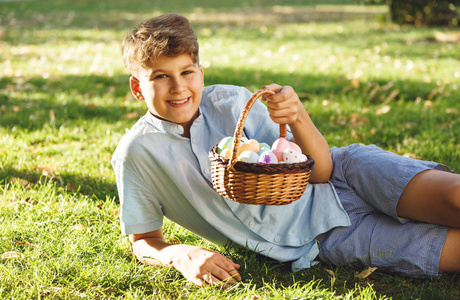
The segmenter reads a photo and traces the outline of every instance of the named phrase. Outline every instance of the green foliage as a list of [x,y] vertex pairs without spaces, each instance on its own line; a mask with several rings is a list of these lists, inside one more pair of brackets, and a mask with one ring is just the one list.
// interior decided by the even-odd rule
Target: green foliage
[[291,85],[297,90],[312,118],[332,147],[354,143],[372,143],[402,155],[446,163],[458,172],[460,168],[460,125],[458,97],[460,84],[460,53],[458,43],[439,40],[438,35],[452,33],[442,28],[402,27],[375,21],[385,11],[381,7],[354,6],[352,1],[207,1],[99,1],[46,0],[42,1],[2,2],[0,6],[0,256],[0,299],[174,299],[178,298],[209,299],[385,299],[389,298],[456,299],[460,297],[459,275],[445,275],[439,280],[406,278],[377,271],[363,279],[356,277],[358,270],[321,265],[296,273],[290,272],[289,264],[282,264],[233,245],[215,246],[166,220],[165,235],[172,242],[186,242],[222,252],[242,266],[243,282],[229,289],[214,287],[200,289],[187,282],[175,269],[143,267],[131,256],[128,239],[120,234],[118,200],[114,175],[110,163],[112,154],[121,137],[145,111],[143,104],[134,100],[128,86],[129,75],[124,68],[119,50],[121,37],[138,20],[165,12],[180,12],[190,18],[198,34],[206,84],[224,83],[242,85],[253,91],[270,82]]
[[391,1],[391,10],[392,20],[399,24],[413,24],[419,26],[423,25],[430,26],[452,26],[456,27],[458,25],[460,14],[459,8],[460,2],[453,0],[408,0],[404,1]]

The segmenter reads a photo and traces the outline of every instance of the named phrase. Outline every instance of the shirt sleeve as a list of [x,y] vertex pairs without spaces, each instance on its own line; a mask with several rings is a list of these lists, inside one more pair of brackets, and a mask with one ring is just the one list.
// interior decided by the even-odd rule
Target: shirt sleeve
[[[123,234],[138,234],[157,230],[162,228],[163,223],[163,214],[160,203],[158,201],[153,189],[149,188],[141,169],[136,163],[142,155],[139,151],[116,151],[112,163],[115,173],[120,202],[121,210],[120,218],[121,224],[121,230]],[[131,145],[130,149],[134,149]],[[123,145],[120,146],[123,150]]]

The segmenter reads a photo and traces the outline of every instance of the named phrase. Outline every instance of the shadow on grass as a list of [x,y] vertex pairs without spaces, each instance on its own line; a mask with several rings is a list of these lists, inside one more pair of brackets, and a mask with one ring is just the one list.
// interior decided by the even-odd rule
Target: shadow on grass
[[129,89],[127,76],[114,76],[110,77],[90,75],[86,76],[63,76],[46,80],[39,77],[33,77],[17,85],[17,78],[9,77],[0,78],[0,91],[4,91],[0,96],[1,115],[0,126],[8,128],[26,129],[30,131],[42,129],[44,124],[49,124],[57,128],[63,125],[70,126],[78,126],[86,120],[100,119],[101,122],[112,123],[122,120],[124,115],[133,113],[133,109],[121,104]]
[[[137,101],[130,95],[128,83],[128,75],[105,76],[89,75],[68,75],[47,79],[39,77],[23,78],[6,77],[0,78],[0,126],[9,130],[13,128],[30,131],[39,130],[46,124],[58,129],[61,125],[81,127],[90,126],[89,121],[96,121],[102,124],[113,124],[121,121],[127,126],[133,125],[138,117],[145,113],[146,109],[143,104],[136,107],[132,106]],[[420,81],[396,80],[391,82],[380,80],[369,82],[362,82],[358,88],[353,87],[351,82],[343,76],[337,76],[318,74],[287,73],[283,72],[245,69],[221,68],[215,67],[205,71],[205,85],[222,84],[228,84],[248,87],[253,92],[263,86],[274,82],[283,85],[291,85],[299,95],[302,101],[306,101],[316,98],[322,99],[337,98],[351,98],[356,97],[357,101],[362,101],[364,105],[384,103],[385,97],[369,97],[370,89],[376,88],[389,94],[393,90],[400,91],[392,100],[401,100],[409,103],[419,98],[425,101],[438,86],[434,83],[428,83]],[[441,100],[450,101],[454,106],[455,101],[452,95],[439,92],[436,96],[446,96]],[[96,128],[85,128],[91,132]],[[390,85],[391,90],[384,89]],[[436,101],[436,97],[430,100]]]
[[79,176],[69,173],[62,173],[57,176],[49,175],[46,176],[42,174],[41,170],[34,169],[25,171],[16,169],[10,166],[4,166],[0,171],[0,184],[5,185],[10,182],[16,182],[17,179],[24,180],[23,185],[29,184],[32,185],[49,181],[53,182],[59,187],[65,189],[72,194],[80,194],[88,196],[92,201],[104,201],[112,197],[118,205],[119,202],[117,189],[115,183],[112,183],[97,177],[85,176]]

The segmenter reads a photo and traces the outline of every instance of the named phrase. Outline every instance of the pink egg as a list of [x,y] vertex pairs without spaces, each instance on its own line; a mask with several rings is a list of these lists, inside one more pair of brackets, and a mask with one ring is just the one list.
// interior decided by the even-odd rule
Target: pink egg
[[286,149],[283,153],[283,161],[286,163],[298,163],[304,161],[304,159],[303,154],[298,152],[293,149]]
[[272,151],[277,157],[279,162],[283,160],[283,151],[286,149],[291,148],[290,142],[283,138],[279,138],[273,143],[272,147]]
[[276,164],[278,163],[278,159],[277,157],[272,151],[268,150],[266,151],[264,151],[259,157],[259,158],[258,162],[262,164]]

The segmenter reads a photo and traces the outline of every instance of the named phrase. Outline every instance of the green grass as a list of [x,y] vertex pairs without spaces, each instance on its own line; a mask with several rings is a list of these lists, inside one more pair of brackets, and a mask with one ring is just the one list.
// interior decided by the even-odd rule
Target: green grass
[[458,172],[460,168],[460,47],[458,43],[443,43],[436,40],[436,34],[447,29],[403,27],[385,23],[385,7],[359,7],[348,1],[318,1],[154,1],[68,1],[49,0],[45,1],[0,2],[0,255],[9,252],[22,257],[0,259],[0,299],[85,298],[167,299],[171,298],[212,299],[301,299],[381,299],[390,298],[451,299],[460,298],[459,275],[444,275],[439,280],[407,278],[377,271],[365,279],[356,278],[357,270],[320,265],[297,273],[290,272],[289,267],[233,246],[218,247],[198,238],[186,230],[166,221],[165,234],[171,241],[189,243],[220,251],[242,265],[243,282],[231,289],[209,288],[200,289],[186,281],[176,270],[141,266],[132,256],[127,238],[121,235],[118,221],[119,207],[114,175],[110,163],[111,155],[123,134],[146,109],[129,92],[128,75],[122,63],[120,52],[120,38],[139,20],[165,12],[179,12],[190,18],[198,34],[206,84],[225,83],[245,86],[254,91],[265,84],[273,82],[291,85],[297,90],[314,121],[332,146],[340,146],[352,143],[373,143],[402,155],[444,162]]

